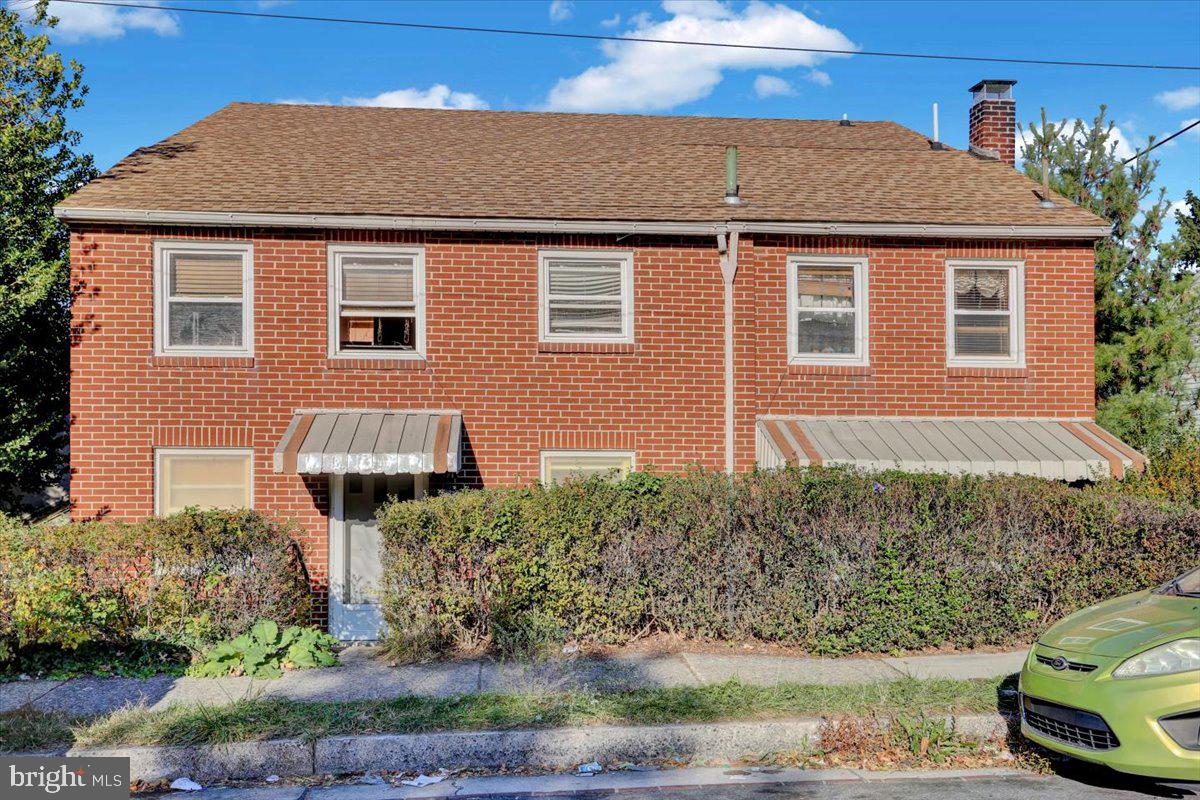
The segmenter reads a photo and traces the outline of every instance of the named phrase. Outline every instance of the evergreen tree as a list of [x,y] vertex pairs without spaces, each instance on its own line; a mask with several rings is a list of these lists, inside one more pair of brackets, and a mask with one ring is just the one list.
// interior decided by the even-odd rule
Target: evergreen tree
[[1143,156],[1126,165],[1117,157],[1113,123],[1106,120],[1106,107],[1089,123],[1076,119],[1073,124],[1048,122],[1044,108],[1040,125],[1029,124],[1030,138],[1022,152],[1023,169],[1030,178],[1043,180],[1043,163],[1047,164],[1050,187],[1109,221],[1112,233],[1097,243],[1095,275],[1096,391],[1100,423],[1139,446],[1152,449],[1187,422],[1188,369],[1196,357],[1195,329],[1200,320],[1195,264],[1183,261],[1174,245],[1158,246],[1168,208],[1163,190],[1154,191],[1157,161]]
[[[1166,256],[1174,260],[1179,270],[1196,276],[1200,276],[1200,199],[1188,189],[1183,202],[1183,208],[1175,212],[1176,234],[1166,246]],[[1185,399],[1195,421],[1200,427],[1200,318],[1194,316],[1191,321],[1192,339],[1195,349],[1195,355],[1185,374],[1185,384],[1188,388]],[[1195,277],[1189,289],[1192,295],[1190,302],[1184,305],[1195,310],[1200,304],[1200,277]]]
[[68,262],[68,235],[52,214],[52,206],[95,176],[91,157],[77,152],[81,134],[68,128],[67,114],[81,107],[86,93],[79,65],[50,50],[46,32],[57,22],[47,14],[47,0],[39,0],[26,22],[42,33],[30,36],[15,10],[0,5],[0,510],[16,510],[24,493],[40,491],[62,474],[67,433],[70,305],[71,293]]

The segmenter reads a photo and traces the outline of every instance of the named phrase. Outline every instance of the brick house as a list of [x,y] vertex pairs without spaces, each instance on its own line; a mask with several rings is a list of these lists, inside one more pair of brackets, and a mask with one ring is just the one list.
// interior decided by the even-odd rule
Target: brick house
[[1015,170],[1011,81],[975,85],[969,151],[954,150],[891,122],[727,119],[232,104],[158,144],[136,151],[56,209],[70,227],[73,277],[80,289],[73,310],[71,489],[74,517],[137,518],[193,505],[249,505],[294,520],[302,527],[310,572],[328,604],[330,628],[345,638],[372,638],[379,623],[368,589],[378,570],[373,512],[381,499],[464,486],[515,484],[611,468],[748,470],[784,464],[844,463],[953,471],[1016,472],[1076,480],[1140,467],[1142,457],[1093,424],[1093,242],[1108,231],[1102,221],[1058,196],[1047,198]]

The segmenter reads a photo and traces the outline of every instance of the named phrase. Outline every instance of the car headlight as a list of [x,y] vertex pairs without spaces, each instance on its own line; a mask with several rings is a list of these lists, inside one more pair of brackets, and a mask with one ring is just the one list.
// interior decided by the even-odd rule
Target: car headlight
[[1126,660],[1112,673],[1114,678],[1131,678],[1171,674],[1200,669],[1200,639],[1190,638],[1179,640],[1158,646]]

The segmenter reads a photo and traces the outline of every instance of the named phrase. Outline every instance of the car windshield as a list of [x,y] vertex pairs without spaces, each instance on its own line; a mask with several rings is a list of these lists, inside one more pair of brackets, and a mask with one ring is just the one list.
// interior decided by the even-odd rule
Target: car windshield
[[1196,567],[1160,587],[1156,591],[1161,594],[1186,596],[1191,597],[1200,597],[1200,567]]

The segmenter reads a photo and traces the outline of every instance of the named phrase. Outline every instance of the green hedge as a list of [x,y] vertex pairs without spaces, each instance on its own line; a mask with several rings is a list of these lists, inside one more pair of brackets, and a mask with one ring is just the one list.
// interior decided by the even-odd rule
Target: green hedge
[[394,653],[413,657],[451,648],[518,648],[532,640],[620,643],[640,634],[662,632],[706,640],[761,640],[799,646],[816,653],[877,652],[933,646],[1003,646],[1027,642],[1053,620],[1099,600],[1157,584],[1194,564],[1200,548],[1200,509],[1116,491],[1078,488],[1039,479],[926,476],[898,473],[864,474],[838,469],[788,470],[728,476],[706,472],[669,476],[635,473],[617,485],[597,479],[560,486],[468,491],[388,506],[381,514],[384,571],[383,608]]
[[0,515],[0,662],[29,650],[74,651],[84,647],[115,648],[148,642],[197,650],[247,630],[257,619],[271,619],[282,625],[308,622],[311,600],[306,574],[290,528],[252,511],[214,512],[185,511],[175,515],[131,524],[100,522],[29,527]]

